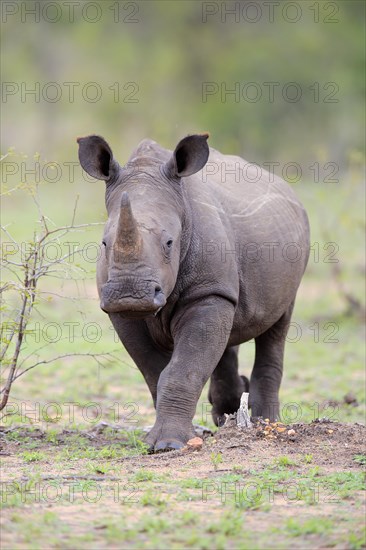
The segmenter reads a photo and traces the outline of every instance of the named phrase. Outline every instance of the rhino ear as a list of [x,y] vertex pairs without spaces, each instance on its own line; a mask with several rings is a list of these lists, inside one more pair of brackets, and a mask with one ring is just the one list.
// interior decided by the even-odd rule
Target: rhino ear
[[112,175],[117,164],[114,160],[112,151],[107,142],[102,137],[95,135],[91,135],[86,137],[77,139],[77,143],[79,144],[79,160],[82,167],[88,174],[95,178],[107,181]]
[[209,156],[209,148],[207,142],[209,135],[210,134],[206,133],[204,134],[187,136],[180,141],[176,147],[172,156],[166,164],[166,171],[170,176],[181,177],[189,176],[197,172],[203,168],[207,161]]

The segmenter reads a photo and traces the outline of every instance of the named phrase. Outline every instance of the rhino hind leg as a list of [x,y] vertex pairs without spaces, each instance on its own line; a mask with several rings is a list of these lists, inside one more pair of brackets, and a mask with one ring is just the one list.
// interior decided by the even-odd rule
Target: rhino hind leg
[[294,305],[294,301],[288,309],[276,323],[265,332],[255,339],[256,348],[254,365],[250,380],[250,385],[249,404],[253,418],[261,417],[270,419],[271,421],[278,420],[280,416],[279,399],[279,390],[282,377],[284,352],[285,343],[288,330]]
[[244,391],[249,391],[249,379],[238,374],[238,352],[239,346],[227,347],[224,353],[211,377],[208,398],[213,407],[212,412],[213,421],[218,426],[222,425],[225,420],[225,414],[232,414],[238,410],[240,403],[240,397]]

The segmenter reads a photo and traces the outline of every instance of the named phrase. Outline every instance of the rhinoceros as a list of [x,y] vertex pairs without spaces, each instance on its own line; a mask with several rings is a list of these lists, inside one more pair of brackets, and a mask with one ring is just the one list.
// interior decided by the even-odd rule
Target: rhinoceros
[[[285,181],[237,156],[225,155],[207,145],[208,133],[185,136],[172,152],[149,139],[144,139],[133,152],[125,166],[120,166],[107,142],[97,134],[78,139],[80,164],[88,174],[106,182],[106,207],[108,214],[97,267],[97,283],[101,307],[108,315],[125,348],[141,372],[150,390],[156,411],[156,422],[147,437],[150,452],[180,449],[195,435],[192,423],[198,401],[206,382],[210,379],[209,394],[214,422],[219,425],[225,414],[233,413],[238,409],[242,392],[249,390],[249,404],[253,418],[262,417],[273,420],[279,417],[279,389],[282,377],[284,348],[296,295],[309,255],[309,225],[306,212],[292,189]],[[238,374],[238,346],[255,339],[255,359],[250,380]]]

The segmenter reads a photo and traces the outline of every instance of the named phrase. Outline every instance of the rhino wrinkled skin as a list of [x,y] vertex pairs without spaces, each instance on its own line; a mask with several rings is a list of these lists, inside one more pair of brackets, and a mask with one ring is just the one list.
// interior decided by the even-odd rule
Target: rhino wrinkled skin
[[123,344],[144,377],[152,395],[156,411],[156,423],[146,438],[152,452],[182,448],[194,434],[192,422],[198,400],[205,384],[210,377],[209,397],[214,421],[219,426],[225,413],[232,413],[238,409],[242,392],[249,389],[249,379],[238,374],[238,345],[255,338],[255,360],[250,380],[249,404],[252,416],[276,419],[279,415],[278,393],[282,376],[284,346],[296,295],[309,256],[309,227],[306,212],[289,185],[279,178],[235,156],[225,155],[207,146],[207,134],[183,137],[173,153],[151,140],[143,140],[132,154],[127,164],[122,168],[114,158],[110,147],[101,136],[78,138],[80,164],[90,175],[106,182],[106,207],[108,212],[97,270],[97,281],[101,307],[108,315]]

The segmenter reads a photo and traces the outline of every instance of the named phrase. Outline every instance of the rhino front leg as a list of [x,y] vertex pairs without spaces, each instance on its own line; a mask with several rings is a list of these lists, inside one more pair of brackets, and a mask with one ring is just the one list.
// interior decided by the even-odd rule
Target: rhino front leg
[[255,355],[255,361],[250,381],[249,405],[251,408],[252,417],[259,417],[268,418],[273,421],[279,419],[279,389],[282,378],[284,351],[286,337],[290,322],[294,303],[293,303],[278,321],[265,332],[255,339],[256,352]]
[[158,381],[161,373],[171,359],[171,353],[162,351],[157,349],[147,329],[145,322],[141,320],[125,319],[118,314],[110,314],[110,318],[117,333],[127,351],[144,377],[152,396],[155,408],[156,408]]
[[147,441],[151,448],[156,452],[182,448],[194,434],[192,423],[198,401],[204,386],[221,357],[226,347],[234,315],[234,306],[226,300],[214,297],[194,304],[186,308],[183,312],[175,321],[173,326],[174,348],[172,359],[160,375],[157,396],[157,416],[155,424],[148,436]]

